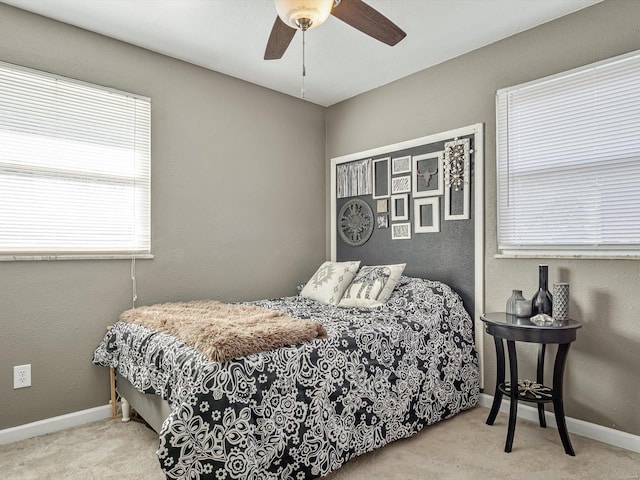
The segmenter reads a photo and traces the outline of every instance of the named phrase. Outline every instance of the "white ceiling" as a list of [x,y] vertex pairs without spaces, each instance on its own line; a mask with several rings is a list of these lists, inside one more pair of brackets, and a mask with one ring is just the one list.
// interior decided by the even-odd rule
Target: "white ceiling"
[[[306,45],[307,74],[305,84],[306,99],[319,105],[328,106],[543,23],[596,3],[602,0],[365,0],[372,6],[406,31],[408,36],[393,48],[370,38],[332,16],[320,27],[307,32]],[[276,15],[273,0],[1,0],[8,4],[195,64],[293,96],[301,96],[302,33],[297,33],[282,60],[263,61],[265,46]]]

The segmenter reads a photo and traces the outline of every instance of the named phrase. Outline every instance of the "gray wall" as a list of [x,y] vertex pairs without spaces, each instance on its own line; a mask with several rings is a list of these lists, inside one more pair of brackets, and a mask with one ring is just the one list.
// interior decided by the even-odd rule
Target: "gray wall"
[[[297,284],[307,279],[325,258],[324,189],[325,109],[251,84],[0,4],[0,60],[56,73],[152,97],[152,249],[156,259],[137,261],[139,305],[165,301],[210,298],[226,301],[245,300],[293,294]],[[95,261],[0,262],[0,429],[105,404],[109,395],[107,370],[90,364],[92,352],[106,329],[131,302],[130,262],[116,260]],[[33,387],[13,391],[12,365],[31,363]]]
[[[485,122],[485,190],[486,194],[485,233],[486,248],[485,311],[502,311],[513,288],[522,289],[530,298],[537,284],[537,263],[549,263],[550,282],[565,281],[571,284],[571,315],[584,323],[569,354],[565,379],[565,406],[568,416],[640,435],[640,416],[637,411],[640,400],[640,298],[640,260],[496,259],[495,115],[494,98],[497,89],[517,84],[631,51],[640,49],[640,2],[636,0],[607,0],[602,3],[496,43],[331,107],[327,114],[327,159],[389,144],[480,122]],[[495,381],[495,356],[492,339],[485,336],[485,390],[492,394]],[[520,365],[525,377],[534,378],[534,353],[523,347]]]
[[[327,173],[330,158],[484,121],[486,126],[486,311],[502,310],[512,288],[522,288],[529,297],[537,284],[537,259],[495,259],[495,90],[640,48],[640,2],[633,0],[608,0],[595,6],[476,51],[327,109],[326,160],[325,164],[325,109],[249,84],[0,4],[0,59],[150,96],[153,102],[152,135],[152,237],[155,259],[137,262],[139,304],[204,297],[232,300],[276,296],[291,293],[294,285],[307,279],[328,253],[326,196],[330,188],[319,180]],[[123,261],[0,262],[0,429],[107,403],[108,395],[107,372],[90,364],[91,352],[106,327],[130,304],[129,262]],[[550,260],[550,281],[570,281],[572,290],[571,314],[585,323],[569,355],[566,377],[567,415],[640,435],[637,405],[640,400],[640,295],[640,262],[627,260],[557,260]],[[33,388],[12,390],[12,365],[33,364]],[[485,358],[486,387],[493,388],[495,359],[488,341]],[[521,363],[533,370],[533,355],[528,350]]]

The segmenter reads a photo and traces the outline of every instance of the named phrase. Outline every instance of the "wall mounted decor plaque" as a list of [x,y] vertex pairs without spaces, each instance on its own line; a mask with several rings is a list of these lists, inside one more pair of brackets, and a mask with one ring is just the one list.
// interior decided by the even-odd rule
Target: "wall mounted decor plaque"
[[392,163],[392,174],[394,175],[404,173],[410,173],[412,168],[411,161],[411,156],[405,156],[401,157],[393,158]]
[[458,139],[457,138],[452,141],[446,142],[444,147],[445,180],[447,187],[453,188],[457,191],[469,184],[470,152],[470,142],[468,138]]
[[389,227],[388,219],[388,215],[378,215],[376,221],[377,219],[377,228],[381,229],[385,229]]
[[441,151],[431,153],[413,156],[413,161],[414,169],[412,177],[412,198],[431,196],[438,196],[444,194],[444,166],[443,159],[444,153]]
[[338,231],[340,236],[345,243],[351,246],[360,246],[367,242],[373,232],[374,224],[374,217],[372,209],[365,201],[358,199],[353,199],[344,204],[340,211],[337,219],[338,223]]
[[444,164],[445,184],[446,190],[444,194],[445,203],[444,214],[445,220],[468,220],[470,209],[470,155],[472,151],[470,148],[470,140],[467,138],[457,138],[444,144]]
[[392,187],[391,191],[392,195],[403,193],[411,191],[411,176],[407,175],[406,176],[396,177],[392,177]]
[[392,240],[407,240],[411,239],[411,223],[398,223],[392,225]]
[[366,159],[347,163],[337,166],[337,198],[343,198],[364,195],[369,195],[373,193],[372,174],[372,159]]

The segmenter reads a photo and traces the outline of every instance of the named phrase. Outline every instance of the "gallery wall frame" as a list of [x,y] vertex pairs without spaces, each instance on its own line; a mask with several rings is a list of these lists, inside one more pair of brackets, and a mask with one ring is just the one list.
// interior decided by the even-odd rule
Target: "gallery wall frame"
[[[372,175],[373,173],[373,193],[372,198],[375,199],[386,198],[390,196],[391,192],[391,157],[386,157],[373,160]],[[381,175],[386,181],[386,189],[379,189],[378,186]]]
[[401,194],[397,195],[391,195],[391,221],[403,221],[409,219],[409,211],[408,194]]
[[370,158],[350,162],[343,164],[337,167],[336,178],[336,194],[338,198],[345,198],[372,194],[373,188],[372,183],[373,179],[372,172],[372,162]]
[[411,156],[401,156],[403,157],[392,158],[392,174],[395,175],[405,173],[410,173],[412,168],[411,160]]
[[377,228],[381,229],[385,229],[389,227],[388,216],[389,215],[384,214],[382,215],[377,215],[376,220],[376,224]]
[[391,229],[392,227],[392,240],[407,240],[411,239],[411,224],[408,222],[404,223],[400,223],[392,224]]
[[421,155],[414,155],[412,158],[413,169],[412,180],[412,189],[411,193],[413,198],[443,195],[444,191],[444,152],[440,151]]
[[[445,202],[444,215],[445,221],[454,220],[469,220],[470,198],[470,180],[471,176],[470,165],[470,143],[468,138],[455,139],[445,143],[444,155],[445,185],[444,204]],[[458,198],[458,202],[462,201],[462,212],[458,213],[453,213],[453,198],[454,194]]]
[[[440,201],[439,197],[431,197],[429,198],[419,198],[414,200],[414,205],[413,209],[414,215],[414,233],[435,233],[440,232]],[[430,223],[425,222],[423,213],[424,209],[428,209],[429,213],[428,217],[431,219]]]
[[407,175],[406,176],[394,177],[392,179],[392,183],[391,194],[393,195],[403,193],[407,193],[411,191],[411,176]]

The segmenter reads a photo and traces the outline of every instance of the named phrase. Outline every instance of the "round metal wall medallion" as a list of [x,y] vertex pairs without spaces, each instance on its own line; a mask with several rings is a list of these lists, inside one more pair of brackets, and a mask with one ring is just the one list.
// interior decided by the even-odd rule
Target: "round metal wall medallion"
[[373,212],[371,208],[365,201],[358,199],[354,199],[345,203],[340,210],[338,217],[338,229],[340,236],[344,242],[351,246],[360,246],[367,242],[373,231],[374,223]]

